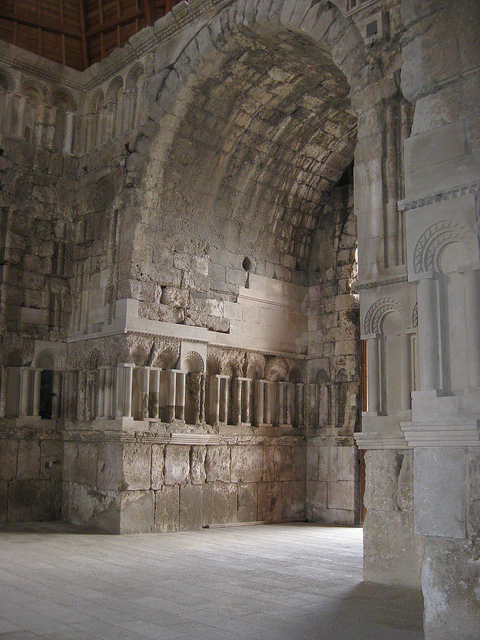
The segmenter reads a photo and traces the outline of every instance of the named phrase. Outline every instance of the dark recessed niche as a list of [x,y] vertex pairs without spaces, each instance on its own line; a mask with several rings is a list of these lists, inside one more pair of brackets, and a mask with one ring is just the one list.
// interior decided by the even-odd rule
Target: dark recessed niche
[[245,257],[242,263],[242,266],[245,271],[248,272],[250,271],[252,267],[252,263],[250,259],[247,257]]

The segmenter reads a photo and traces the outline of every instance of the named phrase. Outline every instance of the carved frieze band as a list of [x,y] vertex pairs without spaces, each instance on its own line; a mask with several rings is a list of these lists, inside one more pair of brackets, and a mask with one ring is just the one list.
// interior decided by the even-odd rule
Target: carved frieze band
[[430,205],[435,203],[449,200],[471,194],[476,194],[480,192],[480,181],[474,181],[472,183],[461,185],[442,191],[432,194],[428,194],[421,198],[410,200],[402,200],[398,202],[397,207],[399,211],[407,211]]

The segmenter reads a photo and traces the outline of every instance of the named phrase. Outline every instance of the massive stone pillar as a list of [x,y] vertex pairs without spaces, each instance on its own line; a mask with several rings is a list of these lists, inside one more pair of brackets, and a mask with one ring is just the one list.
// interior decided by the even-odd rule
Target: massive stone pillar
[[454,4],[440,2],[435,7],[423,0],[403,2],[403,18],[407,31],[404,38],[402,80],[403,93],[416,106],[412,134],[405,144],[405,198],[399,205],[406,215],[408,279],[417,288],[420,389],[413,394],[412,419],[401,424],[409,447],[414,448],[414,525],[416,534],[424,536],[425,544],[421,581],[425,605],[425,640],[473,640],[480,637],[480,604],[478,563],[480,528],[478,501],[480,481],[480,382],[478,266],[479,256],[478,225],[478,186],[480,178],[480,129],[471,119],[471,106],[480,102],[479,65],[468,53],[480,37],[477,5],[463,0]]

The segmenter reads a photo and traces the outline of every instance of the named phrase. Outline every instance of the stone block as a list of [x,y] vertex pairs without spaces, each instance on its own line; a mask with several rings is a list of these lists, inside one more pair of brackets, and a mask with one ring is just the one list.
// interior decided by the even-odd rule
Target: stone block
[[319,514],[321,510],[325,510],[327,507],[327,482],[321,481],[307,481],[306,486],[306,498],[307,518],[315,521],[319,521]]
[[274,446],[274,481],[290,481],[292,478],[292,448],[289,446]]
[[415,527],[415,532],[419,534],[450,538],[465,538],[466,532],[465,512],[466,502],[466,465],[465,450],[460,448],[436,448],[416,448],[414,462]]
[[306,457],[307,457],[306,463],[307,465],[307,481],[317,481],[319,478],[319,447],[309,443],[307,447]]
[[306,446],[294,446],[292,449],[292,480],[300,481],[300,480],[304,481],[306,476]]
[[244,484],[238,483],[238,509],[237,518],[239,522],[253,522],[258,520],[258,485],[255,483],[250,483]]
[[125,488],[131,491],[140,490],[148,490],[151,485],[151,444],[138,443],[125,443],[123,454],[123,475]]
[[283,516],[282,491],[282,483],[278,482],[267,482],[258,485],[258,516],[260,521],[275,522],[281,521]]
[[226,482],[230,482],[231,470],[231,456],[230,447],[223,445],[217,446],[208,446],[205,459],[206,480],[209,482],[219,481]]
[[165,448],[165,484],[170,485],[186,483],[188,479],[190,470],[190,447],[182,445],[167,445]]
[[179,530],[190,530],[201,529],[202,525],[202,499],[203,487],[200,485],[185,485],[180,487],[180,512]]
[[366,481],[364,497],[364,504],[367,509],[373,509],[376,511],[398,511],[398,505],[397,499],[398,491],[398,481],[403,459],[402,453],[395,450],[372,450],[367,452],[365,456],[366,474]]
[[75,481],[77,476],[77,469],[78,447],[77,442],[64,441],[63,460],[63,480],[67,482],[71,481]]
[[179,485],[169,486],[166,485],[155,491],[155,531],[160,532],[170,532],[179,530],[179,518],[180,504],[179,500],[180,490]]
[[328,500],[327,505],[329,509],[342,509],[354,511],[355,505],[355,486],[353,479],[350,481],[344,481],[328,482]]
[[121,534],[130,533],[150,532],[154,530],[154,491],[124,491],[121,495],[120,530]]
[[204,484],[206,480],[205,461],[207,446],[193,446],[191,450],[190,463],[190,479],[192,484]]
[[18,444],[18,452],[17,475],[16,474],[17,480],[38,479],[40,475],[40,442],[37,440],[20,440]]
[[161,488],[165,482],[164,471],[164,463],[165,447],[162,445],[153,444],[151,448],[151,485],[152,489],[156,490]]
[[304,519],[306,510],[306,487],[305,482],[298,481],[296,482],[286,482],[282,483],[283,519],[287,520],[292,519]]
[[251,446],[233,446],[231,450],[231,476],[232,482],[259,482],[262,480],[264,461],[263,447],[259,445]]
[[77,474],[76,481],[80,484],[87,484],[93,486],[97,486],[98,449],[96,443],[78,443]]
[[275,448],[272,446],[265,446],[264,451],[264,460],[263,481],[267,482],[271,482],[275,480]]
[[230,523],[237,521],[237,485],[217,482],[215,483],[208,483],[203,487],[202,498],[203,511],[202,520],[202,525]]
[[120,491],[123,487],[123,445],[119,442],[100,442],[98,446],[97,473],[97,486],[100,491]]
[[70,521],[100,528],[111,533],[120,533],[121,493],[114,491],[100,491],[95,488],[73,482],[69,483],[68,496],[68,511]]
[[425,603],[424,622],[425,637],[437,640],[475,640],[479,637],[480,627],[480,596],[478,588],[478,553],[471,544],[466,544],[462,541],[427,537],[425,545],[425,556],[422,574],[422,589]]
[[62,479],[63,463],[63,442],[59,440],[45,440],[41,442],[40,465],[40,479]]
[[421,569],[424,550],[424,537],[415,535],[413,527],[413,513],[407,512],[376,511],[370,508],[367,512],[364,524],[364,580],[388,584],[394,584],[418,588],[420,584]]
[[2,462],[0,466],[0,480],[4,480],[6,481],[14,479],[16,475],[17,465],[18,441],[4,439],[0,439],[0,458]]
[[5,480],[0,480],[0,523],[5,523],[7,520],[7,515],[8,493],[8,482]]
[[55,520],[60,517],[61,495],[61,481],[33,480],[12,480],[8,486],[8,511],[7,520],[10,522],[35,522]]

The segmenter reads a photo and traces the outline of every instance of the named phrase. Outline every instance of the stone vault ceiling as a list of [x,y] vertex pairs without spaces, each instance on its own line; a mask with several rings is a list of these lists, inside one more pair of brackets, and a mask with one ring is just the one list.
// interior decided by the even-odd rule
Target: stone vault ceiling
[[143,28],[152,24],[159,18],[165,15],[180,0],[0,0],[0,39],[47,58],[77,69],[83,70],[108,56],[115,48],[123,46],[131,37]]

